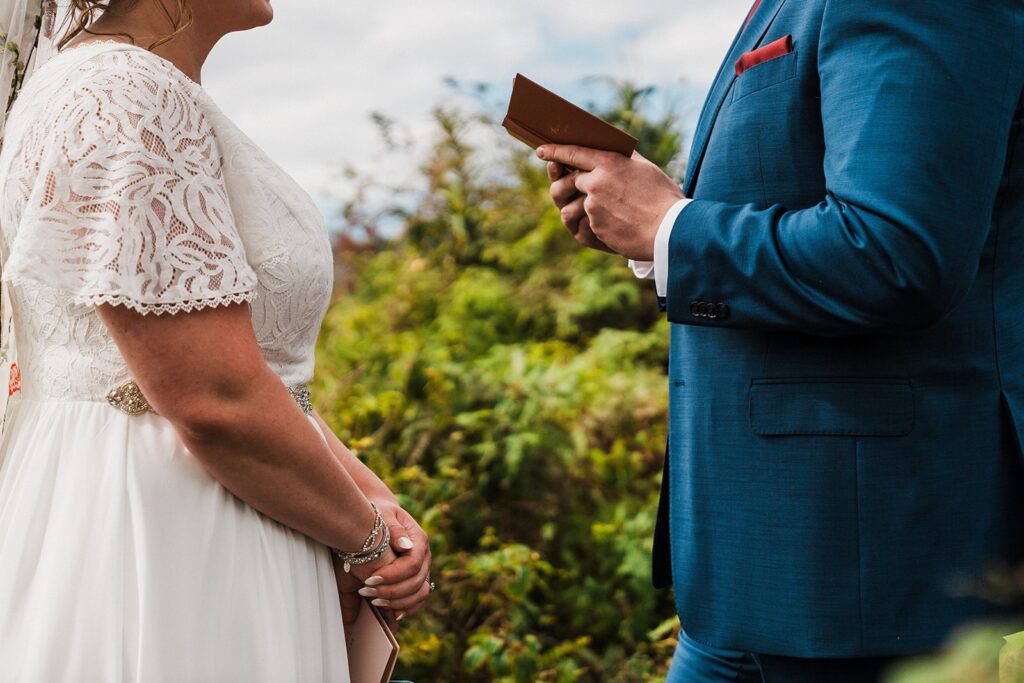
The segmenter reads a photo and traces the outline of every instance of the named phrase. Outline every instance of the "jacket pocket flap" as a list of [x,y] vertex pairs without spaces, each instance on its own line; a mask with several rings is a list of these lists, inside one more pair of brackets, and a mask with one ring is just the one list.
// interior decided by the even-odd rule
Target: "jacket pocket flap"
[[784,56],[776,58],[759,64],[747,71],[735,80],[733,100],[738,100],[750,94],[794,78],[797,74],[797,64],[798,52],[792,52]]
[[914,424],[914,401],[912,385],[908,379],[851,379],[830,378],[822,380],[804,379],[754,379],[750,391],[749,415],[753,433],[764,436],[781,435],[892,436],[902,436],[910,433]]

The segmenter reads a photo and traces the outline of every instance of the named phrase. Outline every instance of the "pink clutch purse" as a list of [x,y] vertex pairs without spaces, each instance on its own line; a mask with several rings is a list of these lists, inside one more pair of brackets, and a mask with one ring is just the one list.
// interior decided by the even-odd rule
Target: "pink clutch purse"
[[378,609],[365,600],[354,623],[346,627],[347,651],[351,683],[388,683],[396,665],[400,647],[395,637]]

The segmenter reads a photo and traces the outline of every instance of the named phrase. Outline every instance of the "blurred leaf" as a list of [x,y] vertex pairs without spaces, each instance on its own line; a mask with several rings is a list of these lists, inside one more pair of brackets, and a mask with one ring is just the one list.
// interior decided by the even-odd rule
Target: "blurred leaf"
[[1024,682],[1024,631],[1004,637],[1005,643],[1001,649],[999,657],[999,683],[1019,683]]

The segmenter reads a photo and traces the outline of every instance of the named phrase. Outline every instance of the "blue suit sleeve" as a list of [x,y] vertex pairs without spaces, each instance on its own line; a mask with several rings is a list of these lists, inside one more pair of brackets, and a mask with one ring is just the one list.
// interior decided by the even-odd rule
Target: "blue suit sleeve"
[[[669,246],[668,317],[673,323],[801,331],[821,335],[843,335],[932,326],[964,298],[973,282],[988,234],[1005,162],[1010,128],[1022,85],[1020,44],[1022,7],[1018,2],[949,0],[938,5],[921,0],[829,0],[824,12],[818,54],[827,192],[816,206],[799,210],[697,199],[687,206],[675,223]],[[724,320],[699,319],[690,311],[693,300],[727,302],[731,314]]]

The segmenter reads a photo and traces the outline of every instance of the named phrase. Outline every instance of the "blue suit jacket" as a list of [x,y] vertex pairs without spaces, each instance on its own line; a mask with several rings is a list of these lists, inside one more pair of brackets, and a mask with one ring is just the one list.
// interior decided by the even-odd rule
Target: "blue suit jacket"
[[[1024,488],[1017,436],[1024,433],[1024,4],[1015,0],[763,0],[726,58],[699,120],[684,190],[694,200],[681,213],[670,238],[667,313],[671,322],[669,451],[655,552],[655,582],[664,586],[671,571],[681,623],[692,638],[715,646],[807,657],[902,653],[935,647],[955,624],[995,609],[963,594],[962,581],[998,561],[1019,561],[1024,543]],[[733,64],[742,54],[791,34],[794,51],[735,75]]]

